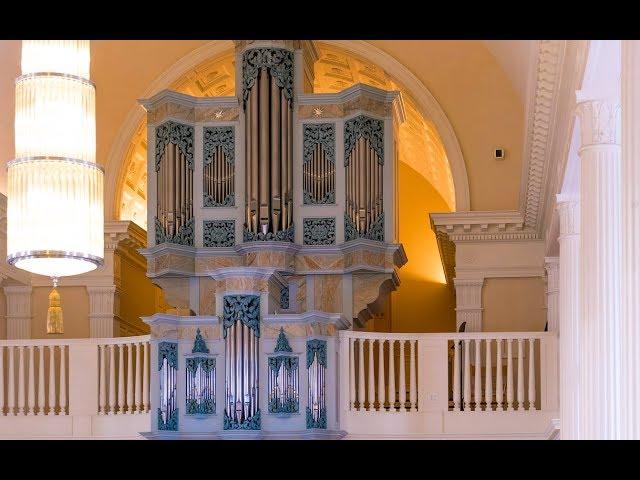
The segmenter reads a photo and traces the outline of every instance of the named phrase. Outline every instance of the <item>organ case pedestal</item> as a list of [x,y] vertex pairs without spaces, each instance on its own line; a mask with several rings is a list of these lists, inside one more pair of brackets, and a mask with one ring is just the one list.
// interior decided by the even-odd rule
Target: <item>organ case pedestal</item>
[[[396,133],[404,117],[401,94],[359,84],[335,94],[314,94],[303,91],[303,86],[312,84],[303,60],[310,57],[311,42],[285,41],[242,41],[236,43],[236,96],[199,98],[165,90],[141,102],[148,114],[148,224],[157,226],[148,232],[147,275],[162,288],[171,310],[145,319],[151,325],[152,345],[169,341],[178,343],[177,401],[178,435],[247,436],[269,437],[285,430],[307,436],[340,436],[337,411],[337,330],[365,324],[374,314],[380,314],[391,291],[399,286],[397,271],[407,260],[397,238],[396,185]],[[215,372],[215,414],[203,416],[185,415],[185,359],[193,345],[196,326],[217,361]],[[274,361],[274,348],[283,334],[292,347],[291,359]],[[288,394],[275,403],[273,393],[286,384]],[[280,408],[294,399],[297,407]],[[155,429],[151,436],[168,433]],[[288,366],[281,371],[279,361]]]

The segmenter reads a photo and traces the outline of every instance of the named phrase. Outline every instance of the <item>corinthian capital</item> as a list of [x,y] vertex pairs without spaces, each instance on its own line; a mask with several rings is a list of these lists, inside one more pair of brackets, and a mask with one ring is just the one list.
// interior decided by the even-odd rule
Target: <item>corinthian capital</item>
[[619,98],[590,98],[582,92],[576,94],[578,103],[576,113],[580,119],[581,141],[581,146],[584,147],[607,144],[618,145],[621,143],[621,103]]

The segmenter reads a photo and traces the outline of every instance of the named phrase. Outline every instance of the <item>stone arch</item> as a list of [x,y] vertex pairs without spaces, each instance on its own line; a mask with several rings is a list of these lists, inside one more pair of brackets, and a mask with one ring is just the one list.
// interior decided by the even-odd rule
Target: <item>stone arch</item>
[[[432,123],[443,146],[454,186],[456,211],[466,211],[470,210],[468,180],[462,152],[454,131],[445,113],[424,84],[403,65],[395,59],[381,50],[365,41],[347,41],[328,40],[320,43],[333,47],[362,58],[378,66],[410,95],[417,109],[423,117]],[[144,117],[144,109],[136,104],[129,112],[110,149],[106,165],[105,206],[105,218],[110,219],[119,219],[120,207],[120,197],[126,172],[123,163],[133,145],[132,139],[143,134],[140,130]],[[143,98],[149,97],[164,89],[171,88],[183,76],[208,60],[228,54],[233,51],[233,42],[228,40],[216,40],[208,43],[186,55],[158,77],[142,94]],[[145,176],[147,172],[137,172]]]

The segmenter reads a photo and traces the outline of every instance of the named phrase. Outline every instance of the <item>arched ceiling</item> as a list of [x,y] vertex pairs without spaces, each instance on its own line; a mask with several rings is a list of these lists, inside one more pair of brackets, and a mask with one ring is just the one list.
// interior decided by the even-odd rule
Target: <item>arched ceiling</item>
[[[400,126],[398,144],[400,161],[405,163],[431,183],[451,210],[455,210],[455,194],[453,180],[444,148],[435,128],[431,123],[423,118],[410,95],[382,69],[372,63],[325,44],[317,43],[319,58],[314,67],[314,83],[313,88],[315,93],[335,93],[358,83],[368,84],[386,90],[401,90],[405,105],[406,121]],[[142,120],[130,142],[123,164],[123,178],[118,196],[119,218],[123,220],[131,220],[146,228],[146,196],[147,188],[146,165],[146,125]],[[229,51],[222,55],[205,61],[185,74],[171,85],[172,90],[196,96],[230,96],[235,94],[235,64],[233,52]]]

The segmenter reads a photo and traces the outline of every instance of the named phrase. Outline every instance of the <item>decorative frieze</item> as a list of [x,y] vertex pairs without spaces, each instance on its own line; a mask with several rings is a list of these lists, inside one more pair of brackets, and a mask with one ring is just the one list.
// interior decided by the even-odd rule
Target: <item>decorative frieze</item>
[[294,236],[295,232],[293,223],[287,229],[278,231],[275,234],[271,232],[267,232],[266,234],[262,232],[257,233],[250,231],[245,227],[243,231],[243,242],[264,241],[280,241],[294,243]]
[[349,165],[349,161],[351,153],[356,146],[357,141],[361,138],[367,139],[369,146],[377,153],[377,161],[380,165],[384,165],[384,122],[364,115],[361,115],[346,121],[344,125],[344,151],[345,167]]
[[329,217],[325,217],[321,218],[304,218],[303,223],[303,241],[305,245],[332,245],[336,243],[335,224],[335,218]]
[[245,105],[249,96],[249,93],[257,79],[261,69],[265,68],[269,70],[276,83],[282,90],[286,99],[291,103],[293,99],[293,52],[284,49],[276,48],[254,48],[245,50],[242,56],[242,64],[243,80],[242,89],[243,101]]
[[212,220],[212,221],[203,221],[203,247],[230,247],[235,245],[235,220]]

